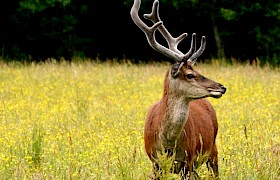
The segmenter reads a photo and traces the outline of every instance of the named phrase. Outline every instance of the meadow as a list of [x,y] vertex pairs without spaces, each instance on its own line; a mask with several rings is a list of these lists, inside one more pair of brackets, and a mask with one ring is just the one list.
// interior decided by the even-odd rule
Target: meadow
[[[143,129],[147,110],[151,104],[161,98],[162,94],[164,75],[171,64],[162,64],[156,63],[146,64],[116,63],[112,62],[100,63],[86,61],[69,64],[65,62],[58,63],[54,62],[34,64],[0,63],[0,179],[115,179],[131,180],[140,179],[148,179],[152,173],[152,165],[145,153],[143,139]],[[205,76],[223,84],[227,87],[227,92],[222,98],[218,99],[209,98],[217,112],[219,127],[217,139],[220,179],[272,179],[279,179],[280,173],[280,70],[276,68],[235,64],[231,65],[221,64],[217,61],[207,64],[197,63],[195,69]],[[205,166],[201,166],[197,171],[203,179],[211,179]]]

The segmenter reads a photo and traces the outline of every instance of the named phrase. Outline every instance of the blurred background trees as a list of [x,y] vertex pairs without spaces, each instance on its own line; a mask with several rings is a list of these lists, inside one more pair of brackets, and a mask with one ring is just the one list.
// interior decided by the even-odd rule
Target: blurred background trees
[[[162,60],[167,59],[150,48],[142,32],[133,24],[129,12],[134,0],[114,0],[108,1],[94,0],[10,0],[1,6],[1,26],[0,33],[1,57],[7,60],[21,60],[40,61],[52,57],[58,59],[62,58],[69,60],[74,57],[81,57],[98,58],[102,60],[114,58],[122,59],[126,58],[136,61]],[[268,61],[272,64],[280,64],[280,2],[269,0],[250,1],[214,0],[210,1],[204,0],[160,0],[160,12],[161,18],[172,35],[177,36],[184,32],[191,34],[196,31],[198,39],[204,34],[207,38],[206,52],[202,55],[202,59],[218,58],[222,60],[228,60],[249,61],[253,63],[258,60],[264,62]],[[145,13],[150,13],[153,0],[142,0],[142,5],[140,11],[140,17]],[[185,52],[190,48],[190,36],[180,44],[179,49]],[[157,34],[158,41],[165,44],[164,40]]]

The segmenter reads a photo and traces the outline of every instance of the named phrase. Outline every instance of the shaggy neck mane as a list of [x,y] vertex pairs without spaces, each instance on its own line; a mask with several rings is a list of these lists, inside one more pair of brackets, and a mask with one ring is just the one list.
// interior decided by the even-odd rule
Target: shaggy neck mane
[[171,79],[170,71],[168,71],[165,77],[164,84],[164,89],[163,96],[161,100],[162,113],[163,117],[161,123],[160,131],[159,135],[160,143],[162,143],[165,148],[171,148],[175,147],[176,140],[177,140],[182,132],[185,125],[187,121],[189,112],[189,101],[184,96],[173,93],[171,89],[175,87],[171,87],[173,83],[170,83]]

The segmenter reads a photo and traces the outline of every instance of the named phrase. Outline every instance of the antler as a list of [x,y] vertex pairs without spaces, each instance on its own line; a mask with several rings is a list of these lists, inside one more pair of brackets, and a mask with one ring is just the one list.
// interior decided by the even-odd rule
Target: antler
[[[195,38],[197,34],[193,33],[192,37],[190,50],[185,54],[182,53],[177,47],[180,42],[187,36],[187,33],[184,33],[176,38],[173,37],[168,31],[163,24],[164,23],[160,20],[159,13],[159,1],[155,0],[153,4],[152,11],[150,14],[145,14],[144,17],[149,20],[153,22],[155,24],[151,27],[148,27],[140,18],[138,14],[139,9],[141,4],[141,0],[134,0],[134,3],[131,9],[130,13],[132,18],[134,22],[145,34],[148,41],[148,42],[152,48],[158,51],[166,56],[171,58],[178,62],[185,61],[192,61],[193,64],[197,58],[201,55],[205,48],[206,42],[205,36],[202,37],[201,45],[199,49],[194,53],[194,52],[196,48],[196,42]],[[169,49],[161,45],[156,41],[155,36],[155,31],[158,29],[167,42],[169,47]]]

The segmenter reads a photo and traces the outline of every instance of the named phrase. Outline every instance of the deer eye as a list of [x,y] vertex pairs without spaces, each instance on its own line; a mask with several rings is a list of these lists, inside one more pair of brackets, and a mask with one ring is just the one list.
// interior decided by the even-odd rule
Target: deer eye
[[192,74],[188,74],[185,76],[189,79],[192,79],[196,77]]

